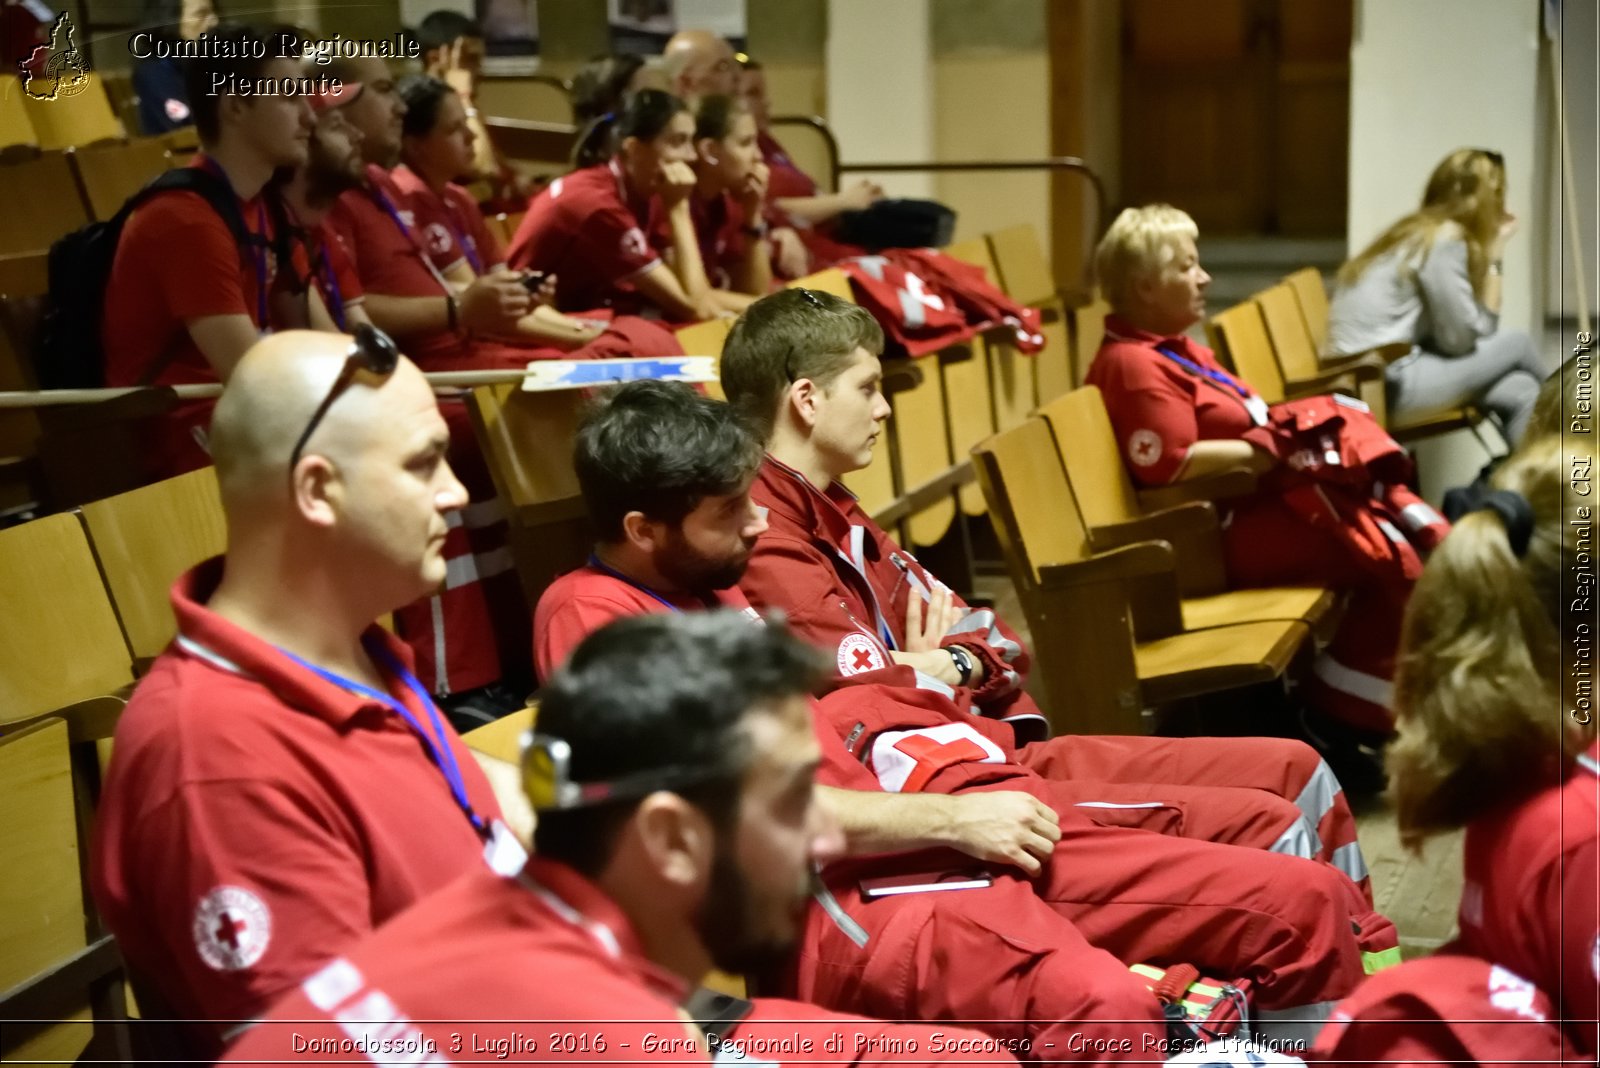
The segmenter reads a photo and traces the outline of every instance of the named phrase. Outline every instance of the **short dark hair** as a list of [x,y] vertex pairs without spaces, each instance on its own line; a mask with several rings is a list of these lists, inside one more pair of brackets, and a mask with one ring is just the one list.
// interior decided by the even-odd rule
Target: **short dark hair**
[[447,46],[464,37],[484,38],[482,26],[474,19],[453,10],[436,10],[423,18],[419,24],[416,35],[421,51],[425,54]]
[[[820,655],[775,618],[762,625],[731,609],[699,612],[650,614],[619,619],[588,636],[542,690],[536,730],[563,740],[572,748],[570,775],[573,782],[605,782],[658,769],[706,767],[707,781],[673,791],[704,809],[720,831],[736,821],[743,780],[751,759],[743,729],[744,718],[777,702],[810,693],[822,677]],[[534,838],[536,854],[558,860],[593,878],[611,861],[619,831],[638,804],[636,796],[583,808],[540,812]]]
[[406,136],[425,137],[434,130],[441,104],[447,94],[452,94],[456,91],[445,81],[426,74],[407,74],[397,84],[396,89],[406,105],[406,110],[402,120],[402,130]]
[[736,97],[722,94],[713,94],[701,98],[695,112],[695,140],[710,138],[719,142],[729,136],[736,120],[740,115],[748,113],[748,108],[742,100]]
[[203,54],[185,60],[183,64],[185,87],[198,136],[204,144],[215,144],[220,135],[220,103],[233,94],[212,91],[215,84],[254,82],[265,77],[267,64],[283,56],[281,37],[288,27],[263,28],[251,25],[235,23],[216,27],[205,34],[205,43],[210,47],[200,50]]
[[581,126],[618,109],[633,78],[646,62],[645,56],[629,53],[599,55],[588,61],[573,75],[569,90],[569,96],[575,122]]
[[735,492],[750,482],[761,464],[764,448],[760,438],[729,405],[705,397],[686,384],[643,380],[618,387],[586,417],[575,439],[574,466],[591,520],[600,539],[614,542],[623,536],[623,520],[629,511],[640,511],[649,518],[677,524],[706,498]]
[[771,435],[783,394],[790,383],[806,377],[826,388],[849,364],[850,358],[858,346],[877,356],[884,350],[883,329],[866,309],[828,293],[792,287],[764,297],[750,305],[733,326],[723,348],[720,367],[721,383],[728,400],[765,438]]
[[660,135],[678,113],[691,110],[681,98],[662,90],[643,89],[625,96],[617,110],[600,115],[580,132],[574,151],[574,162],[579,166],[592,166],[601,163],[620,150],[622,142],[631,136],[648,141]]

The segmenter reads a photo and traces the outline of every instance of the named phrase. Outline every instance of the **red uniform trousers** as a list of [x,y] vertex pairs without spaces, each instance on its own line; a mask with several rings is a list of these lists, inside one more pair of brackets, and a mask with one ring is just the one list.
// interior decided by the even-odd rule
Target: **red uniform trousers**
[[[1142,982],[1111,954],[1090,945],[1076,928],[1041,900],[1028,880],[996,871],[992,887],[864,899],[857,884],[863,866],[846,862],[827,871],[825,881],[845,912],[868,932],[868,945],[859,948],[819,906],[811,909],[792,977],[797,997],[823,1005],[844,1006],[877,1018],[964,1022],[1009,1043],[1021,1060],[1083,1059],[1080,1063],[1100,1063],[1106,1050],[1146,1050],[1166,1032],[1158,1003]],[[898,871],[940,870],[941,864],[929,852],[907,856]],[[875,858],[868,873],[875,878],[898,870],[894,858]],[[982,862],[950,854],[959,870],[982,870]]]
[[1077,807],[1072,786],[1006,770],[1004,765],[964,763],[938,770],[924,787],[927,792],[956,793],[969,789],[1026,790],[1057,810],[1062,836],[1034,887],[1040,898],[1074,923],[1089,943],[1128,963],[1191,963],[1209,975],[1252,980],[1257,1005],[1269,1011],[1319,1005],[1349,995],[1365,973],[1364,953],[1387,953],[1398,946],[1392,923],[1372,910],[1359,888],[1341,873],[1298,857],[1277,855],[1256,849],[1099,824]]
[[[746,1064],[783,1065],[811,1062],[842,1068],[882,1065],[909,1068],[919,1064],[991,1064],[1002,1066],[1015,1063],[1013,1054],[1000,1041],[971,1029],[915,1023],[887,1022],[865,1016],[827,1011],[815,1005],[775,998],[756,998],[753,1013],[737,1023],[711,1050],[713,1062],[729,1063],[728,1055],[736,1051],[747,1054]],[[840,1044],[839,1049],[829,1049],[830,1039]]]
[[1232,508],[1224,530],[1224,546],[1230,586],[1243,587],[1314,584],[1350,591],[1345,617],[1328,648],[1317,657],[1306,700],[1335,717],[1363,730],[1386,734],[1394,728],[1389,704],[1400,630],[1410,584],[1382,583],[1350,561],[1346,550],[1324,532],[1310,526],[1273,497],[1259,496]]
[[1304,742],[1271,738],[1183,739],[1068,735],[1022,747],[1017,753],[1019,762],[1053,782],[1062,798],[1077,797],[1075,804],[1100,825],[1134,827],[1191,839],[1252,847],[1317,860],[1349,876],[1371,905],[1370,879],[1357,839],[1354,819],[1339,783],[1324,761]]

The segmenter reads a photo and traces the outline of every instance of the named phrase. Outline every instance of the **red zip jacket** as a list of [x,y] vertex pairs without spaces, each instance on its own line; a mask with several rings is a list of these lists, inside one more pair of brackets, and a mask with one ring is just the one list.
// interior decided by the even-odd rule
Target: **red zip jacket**
[[922,356],[974,337],[978,332],[1003,325],[1011,327],[1018,350],[1033,355],[1046,344],[1040,330],[1040,312],[1014,301],[988,281],[982,269],[931,249],[885,249],[880,254],[859,256],[837,263],[849,276],[858,302],[872,313],[890,339],[912,357]]
[[[758,540],[740,587],[755,607],[781,609],[798,635],[833,654],[841,677],[884,672],[878,680],[887,685],[913,685],[954,698],[957,692],[936,679],[894,664],[889,651],[904,648],[906,606],[913,593],[927,600],[938,581],[872,522],[849,491],[836,481],[824,491],[816,489],[801,474],[768,456],[751,491],[754,502],[768,510],[769,528]],[[1021,686],[1031,661],[1018,636],[989,609],[970,609],[955,594],[951,597],[967,614],[943,637],[942,646],[960,645],[983,663],[983,680],[967,694],[979,713],[1012,724],[1020,742],[1046,736],[1046,720]]]

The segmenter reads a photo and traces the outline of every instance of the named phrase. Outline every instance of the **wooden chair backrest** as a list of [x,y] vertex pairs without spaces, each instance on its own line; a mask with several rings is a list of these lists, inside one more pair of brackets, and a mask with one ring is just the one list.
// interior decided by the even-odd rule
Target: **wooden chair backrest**
[[[993,434],[996,428],[993,393],[989,370],[991,348],[999,347],[980,335],[964,344],[971,354],[952,359],[948,354],[941,357],[951,454],[959,462],[964,462],[976,444]],[[950,245],[944,251],[949,257],[982,268],[987,279],[993,281],[996,274],[986,237],[979,237]],[[980,487],[974,483],[958,488],[957,495],[963,513],[975,516],[983,514],[986,508]]]
[[172,130],[160,136],[176,160],[195,154],[199,148],[199,141],[196,127],[189,125]]
[[1043,306],[1058,296],[1057,286],[1034,227],[1030,224],[1020,224],[992,233],[988,238],[996,270],[997,283],[1013,299],[1032,306]]
[[80,196],[70,163],[64,153],[50,150],[34,158],[0,166],[0,187],[6,190],[6,209],[0,212],[0,254],[28,253],[46,251],[58,238],[90,222],[89,214]]
[[48,150],[87,145],[100,141],[126,138],[126,132],[112,107],[101,76],[92,71],[87,74],[88,84],[80,91],[59,95],[54,99],[40,99],[24,94],[24,103],[41,147]]
[[1319,373],[1320,367],[1317,351],[1294,290],[1288,283],[1280,283],[1257,294],[1255,298],[1281,374],[1286,381],[1314,377]]
[[1044,419],[1035,416],[1016,428],[994,435],[974,449],[974,462],[979,464],[979,477],[1003,543],[1009,542],[1008,560],[1014,555],[1013,577],[1020,587],[1037,588],[1041,567],[1087,559],[1092,553],[1079,509],[1056,449],[1049,425]]
[[6,592],[0,603],[0,724],[24,721],[61,709],[76,702],[115,691],[132,681],[130,657],[83,528],[75,515],[56,514],[0,531],[0,589]]
[[179,574],[226,550],[226,525],[214,468],[208,467],[81,506],[83,521],[135,662],[157,657],[176,634],[176,622],[170,605],[169,590]]
[[574,119],[568,90],[561,81],[547,76],[483,78],[478,85],[476,105],[486,115],[556,124],[572,124]]
[[[676,336],[686,355],[717,357],[719,369],[722,350],[734,319],[720,318],[694,324],[677,331]],[[708,394],[718,399],[726,399],[719,382],[712,382],[704,385]]]
[[511,509],[527,509],[578,498],[580,493],[572,461],[572,445],[583,414],[586,399],[578,391],[525,392],[518,383],[473,387],[468,398],[479,434],[479,440],[504,505]]
[[1041,406],[1040,414],[1047,422],[1083,519],[1089,529],[1137,518],[1142,514],[1135,489],[1121,458],[1114,430],[1101,393],[1096,386],[1084,386]]
[[[0,737],[0,783],[4,784],[4,801],[0,805],[0,909],[0,990],[7,990],[48,971],[87,948],[87,932],[79,862],[79,845],[67,724],[59,719],[47,718]],[[64,1022],[0,1042],[0,1053],[7,1063],[42,1062],[72,1063],[82,1053],[91,1035],[88,1025]],[[63,1015],[65,1020],[88,1021],[91,1015],[86,991],[82,1010]]]
[[1073,320],[1071,370],[1074,389],[1084,383],[1104,335],[1104,318],[1112,309],[1096,292],[1089,304],[1073,309]]
[[1285,280],[1295,292],[1315,349],[1319,352],[1326,341],[1329,315],[1329,305],[1327,293],[1320,272],[1314,267],[1305,267],[1289,275]]
[[1256,390],[1268,404],[1277,403],[1285,399],[1285,383],[1257,303],[1253,300],[1247,300],[1220,313],[1206,323],[1206,331],[1213,347],[1222,361],[1231,366],[1236,375]]
[[24,93],[17,75],[9,73],[0,73],[0,150],[16,146],[37,147],[39,142],[23,100]]
[[134,193],[171,166],[171,154],[161,138],[142,138],[124,143],[113,143],[77,148],[69,152],[93,218],[102,220],[111,218]]

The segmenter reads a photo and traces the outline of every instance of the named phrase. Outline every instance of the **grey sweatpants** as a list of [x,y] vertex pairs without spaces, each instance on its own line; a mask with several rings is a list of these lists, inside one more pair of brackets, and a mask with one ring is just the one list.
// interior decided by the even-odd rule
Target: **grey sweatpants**
[[1520,331],[1501,331],[1483,338],[1472,352],[1459,356],[1442,356],[1419,348],[1387,367],[1386,378],[1389,416],[1400,417],[1452,408],[1471,403],[1498,415],[1513,448],[1520,441],[1544,377],[1544,366],[1529,335]]

